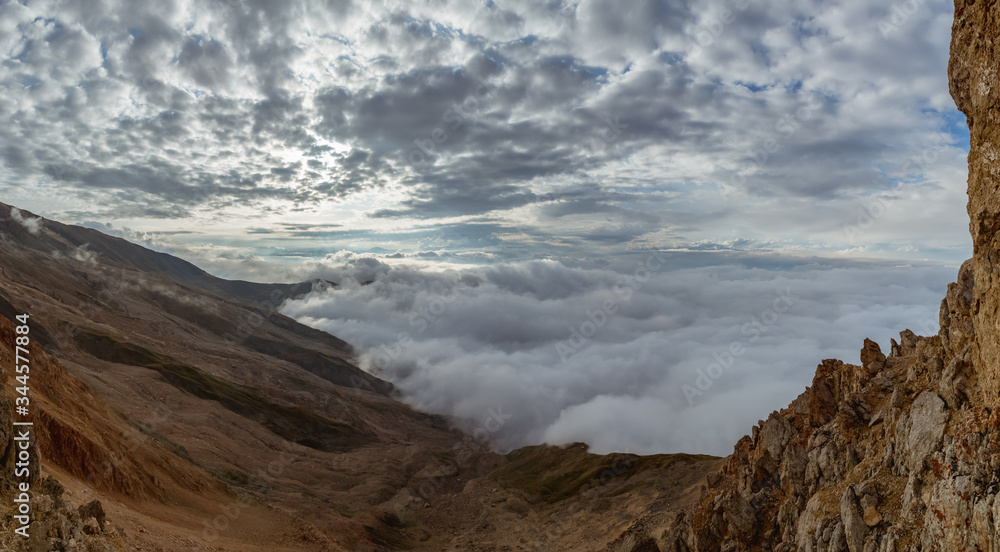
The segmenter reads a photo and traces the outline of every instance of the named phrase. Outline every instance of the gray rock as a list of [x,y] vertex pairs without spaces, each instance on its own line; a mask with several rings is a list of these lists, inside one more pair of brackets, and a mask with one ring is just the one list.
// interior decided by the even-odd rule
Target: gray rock
[[760,430],[760,444],[775,458],[779,458],[785,447],[791,439],[793,431],[788,419],[773,412],[764,423]]
[[923,544],[925,550],[975,550],[968,545],[977,538],[968,531],[972,518],[972,508],[971,499],[975,494],[975,486],[970,477],[964,476],[939,480],[933,488],[924,519]]
[[[949,414],[944,401],[936,393],[929,391],[923,391],[914,402],[905,421],[903,436],[898,425],[896,434],[898,451],[910,471],[920,471],[927,456],[939,448]],[[901,418],[899,423],[903,425],[905,419]]]
[[865,522],[853,487],[849,486],[845,490],[840,501],[840,512],[847,544],[849,552],[864,552],[864,542],[869,530]]

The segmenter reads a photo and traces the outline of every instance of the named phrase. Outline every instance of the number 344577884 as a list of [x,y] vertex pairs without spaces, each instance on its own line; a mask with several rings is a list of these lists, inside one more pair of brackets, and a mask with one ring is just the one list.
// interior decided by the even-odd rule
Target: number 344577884
[[15,353],[15,369],[18,375],[15,378],[20,385],[15,389],[20,396],[15,399],[18,406],[27,407],[30,402],[28,396],[29,389],[28,384],[30,371],[28,346],[30,345],[29,331],[30,331],[28,324],[29,315],[25,314],[16,316],[16,320],[21,324],[15,327],[16,336],[15,343],[16,348]]

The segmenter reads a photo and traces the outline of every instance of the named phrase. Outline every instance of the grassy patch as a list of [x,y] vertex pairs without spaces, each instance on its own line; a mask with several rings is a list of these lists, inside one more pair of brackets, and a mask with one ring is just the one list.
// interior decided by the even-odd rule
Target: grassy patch
[[578,443],[564,447],[542,446],[524,447],[508,454],[503,465],[492,473],[492,477],[505,487],[524,491],[530,499],[553,503],[561,501],[583,492],[592,487],[599,487],[614,480],[624,481],[639,473],[650,470],[667,469],[679,462],[707,460],[715,458],[707,455],[673,454],[669,455],[641,456],[622,454],[597,455],[588,453],[586,445]]
[[186,448],[174,442],[162,434],[156,431],[147,423],[140,421],[133,421],[133,425],[141,432],[167,448],[180,457],[194,464],[194,462]]
[[178,362],[172,358],[128,342],[120,337],[88,328],[77,327],[74,338],[81,349],[95,357],[110,362],[153,369],[159,373],[167,382],[181,390],[203,399],[216,401],[229,410],[257,422],[287,440],[312,448],[328,452],[338,452],[352,449],[371,442],[370,438],[348,424],[331,420],[298,406],[288,406],[276,404],[257,394],[195,368]]
[[272,340],[256,336],[251,336],[242,341],[244,345],[258,352],[294,363],[307,371],[332,383],[343,387],[364,389],[384,395],[390,394],[393,389],[392,385],[370,375],[342,359],[335,358],[317,351],[290,343]]

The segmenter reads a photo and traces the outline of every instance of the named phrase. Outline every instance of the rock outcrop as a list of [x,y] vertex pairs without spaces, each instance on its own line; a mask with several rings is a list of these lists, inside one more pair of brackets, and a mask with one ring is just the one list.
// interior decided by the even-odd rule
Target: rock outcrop
[[925,550],[1000,550],[1000,427],[1000,416],[984,404],[978,391],[973,351],[976,334],[969,326],[971,302],[967,298],[975,296],[971,262],[966,262],[941,307],[941,330],[937,336],[921,337],[906,329],[889,357],[873,341],[865,340],[860,366],[827,359],[819,366],[812,385],[785,409],[773,413],[738,443],[721,472],[708,477],[700,507],[681,516],[665,539],[667,551],[710,551],[891,552]]
[[[691,515],[688,530],[678,544],[680,550],[733,550],[870,551],[923,550],[993,549],[976,540],[995,531],[991,508],[996,496],[994,466],[1000,458],[996,428],[1000,419],[968,399],[971,356],[968,344],[956,355],[947,353],[941,336],[917,337],[903,331],[899,354],[882,360],[876,345],[866,342],[869,362],[856,366],[829,359],[820,365],[812,386],[785,410],[773,413],[737,445],[736,451],[715,479],[699,509]],[[988,530],[978,537],[967,522],[974,520]],[[733,504],[740,515],[731,515]],[[964,543],[945,547],[944,542]],[[980,520],[972,514],[981,510]]]
[[1000,55],[1000,8],[993,2],[956,0],[949,68],[950,91],[959,109],[966,115],[970,133],[969,178],[968,182],[970,229],[973,240],[973,268],[975,287],[970,314],[977,334],[972,350],[981,384],[980,388],[985,406],[994,407],[1000,405],[1000,319],[1000,199],[1000,176],[997,165],[1000,143],[1000,128],[997,123],[997,113],[1000,106],[1000,90],[997,86],[997,60]]
[[[0,370],[0,408],[0,442],[4,451],[0,458],[0,489],[4,495],[12,498],[19,483],[27,481],[31,486],[31,521],[27,539],[14,532],[20,524],[13,518],[14,512],[0,509],[0,551],[44,551],[57,550],[69,552],[119,551],[128,549],[112,524],[108,523],[102,504],[95,500],[77,507],[64,498],[64,487],[54,477],[41,475],[37,469],[32,469],[27,478],[15,478],[15,463],[13,421],[14,400],[10,396],[12,381],[6,370]],[[0,318],[0,366],[14,366],[14,351],[6,344],[15,343],[14,326],[6,318]],[[36,468],[39,464],[39,442],[31,441],[30,465]],[[54,368],[39,347],[31,347],[36,360],[42,362],[46,368]],[[37,429],[48,433],[48,423],[39,423]]]

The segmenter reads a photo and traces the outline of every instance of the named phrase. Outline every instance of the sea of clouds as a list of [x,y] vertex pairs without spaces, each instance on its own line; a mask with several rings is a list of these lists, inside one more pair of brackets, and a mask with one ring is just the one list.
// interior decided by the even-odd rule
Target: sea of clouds
[[641,454],[680,452],[728,454],[736,440],[770,412],[785,406],[810,384],[816,365],[827,357],[857,363],[863,339],[871,336],[888,352],[889,339],[907,327],[922,335],[937,333],[937,308],[958,267],[933,264],[841,260],[720,252],[636,252],[603,262],[604,266],[549,260],[437,269],[385,262],[377,257],[343,252],[309,273],[339,282],[339,287],[285,303],[283,313],[349,341],[358,349],[362,367],[397,385],[404,401],[421,410],[454,416],[469,430],[487,426],[498,450],[540,443],[587,442],[595,452],[628,451]]

